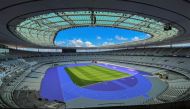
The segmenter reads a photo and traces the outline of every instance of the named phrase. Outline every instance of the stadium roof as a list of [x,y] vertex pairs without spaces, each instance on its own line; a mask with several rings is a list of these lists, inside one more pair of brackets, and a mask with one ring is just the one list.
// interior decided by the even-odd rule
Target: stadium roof
[[[131,14],[120,13],[100,11],[71,11],[67,12],[63,11],[65,12],[56,12],[35,16],[28,18],[20,23],[14,26],[10,26],[13,27],[13,32],[14,34],[22,39],[35,44],[43,46],[55,46],[54,43],[54,39],[56,35],[57,32],[64,29],[83,26],[108,26],[118,28],[130,29],[134,30],[141,31],[151,34],[152,34],[153,37],[147,40],[146,39],[146,43],[155,42],[176,36],[178,34],[178,30],[176,28],[172,27],[172,29],[164,32],[164,28],[165,24],[159,21],[156,21],[153,19],[148,18],[137,15]],[[140,44],[145,41],[134,41],[136,42],[127,43],[124,45]],[[92,15],[97,19],[93,21],[92,18],[91,20]]]
[[152,36],[151,38],[141,41],[137,41],[120,45],[108,46],[111,47],[140,46],[144,45],[157,44],[179,43],[186,42],[190,42],[190,37],[188,36],[190,32],[190,13],[186,10],[190,10],[190,2],[187,0],[161,0],[157,1],[147,0],[94,0],[54,0],[52,3],[52,0],[16,0],[12,1],[8,0],[3,0],[0,5],[0,15],[3,17],[0,17],[0,43],[8,45],[26,47],[38,47],[53,48],[58,47],[54,43],[55,37],[58,31],[70,28],[84,26],[105,26],[117,28],[121,28],[135,30],[140,31],[151,34]]

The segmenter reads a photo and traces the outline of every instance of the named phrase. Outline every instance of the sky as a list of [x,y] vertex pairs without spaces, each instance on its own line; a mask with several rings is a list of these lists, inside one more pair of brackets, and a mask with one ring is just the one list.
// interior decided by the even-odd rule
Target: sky
[[55,45],[62,47],[98,47],[108,45],[121,44],[123,43],[135,41],[147,39],[147,38],[151,37],[149,34],[132,30],[123,29],[119,28],[105,27],[96,27],[98,26],[93,27],[89,26],[91,27],[79,27],[62,30],[58,32],[55,38]]

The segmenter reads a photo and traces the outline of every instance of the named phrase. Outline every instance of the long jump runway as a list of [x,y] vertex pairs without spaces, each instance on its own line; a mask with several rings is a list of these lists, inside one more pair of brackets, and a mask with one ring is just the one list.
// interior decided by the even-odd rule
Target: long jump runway
[[150,75],[150,74],[132,69],[113,65],[100,63],[95,65],[99,66],[130,74],[131,76],[115,80],[102,82],[82,87],[77,86],[71,79],[69,75],[67,73],[64,68],[66,67],[85,66],[91,64],[89,63],[81,63],[79,64],[71,64],[63,66],[58,66],[47,70],[45,75],[41,83],[41,85],[40,94],[41,98],[47,99],[50,101],[56,100],[66,102],[66,103],[76,99],[83,98],[98,100],[125,100],[137,97],[142,96],[145,98],[148,98],[148,92],[151,90],[152,86],[151,82],[142,75]]

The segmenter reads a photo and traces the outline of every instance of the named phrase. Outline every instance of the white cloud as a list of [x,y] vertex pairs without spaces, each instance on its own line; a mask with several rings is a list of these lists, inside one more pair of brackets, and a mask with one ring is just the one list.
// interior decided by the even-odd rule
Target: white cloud
[[95,47],[95,46],[92,42],[88,41],[84,41],[80,39],[74,39],[69,41],[69,45],[76,47]]
[[75,46],[76,47],[82,47],[82,46],[84,42],[80,39],[74,39],[69,41],[71,45]]
[[101,36],[97,36],[97,39],[100,40],[101,38]]
[[56,45],[60,46],[64,46],[65,42],[63,41],[56,41],[56,43],[55,41]]
[[136,36],[131,40],[133,41],[137,41],[142,40],[137,36]]
[[90,41],[86,41],[85,44],[86,47],[95,47],[95,45],[93,45]]
[[148,38],[152,36],[150,34],[146,34],[146,38]]
[[128,39],[126,38],[125,37],[116,35],[115,38],[117,40],[122,41],[126,41]]
[[110,38],[109,37],[108,41],[112,41],[114,39]]
[[105,42],[102,44],[103,46],[108,45],[113,45],[115,43],[111,42]]

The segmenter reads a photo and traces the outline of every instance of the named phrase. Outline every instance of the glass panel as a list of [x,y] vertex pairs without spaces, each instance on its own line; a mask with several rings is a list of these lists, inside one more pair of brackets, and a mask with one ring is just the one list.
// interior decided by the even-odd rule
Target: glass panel
[[143,21],[132,19],[128,18],[130,19],[125,20],[125,22],[128,22],[134,24],[138,24],[142,22]]
[[68,17],[72,20],[90,20],[90,16],[70,16]]
[[145,18],[140,16],[134,15],[129,18],[138,19],[140,20],[143,21],[145,20]]
[[104,24],[109,25],[113,25],[114,23],[115,22],[103,21],[98,21],[95,23],[102,25],[103,27]]
[[113,21],[113,22],[118,20],[120,17],[116,17],[108,16],[96,16],[96,20],[103,20],[107,21],[105,20],[112,21]]
[[69,23],[67,22],[59,22],[54,24],[62,26],[69,25]]
[[134,25],[127,23],[122,23],[120,24],[119,25],[119,26],[132,27],[134,27]]
[[91,21],[74,21],[75,24],[91,24]]
[[46,19],[51,22],[59,22],[64,21],[62,18],[58,17],[55,17],[51,18]]

